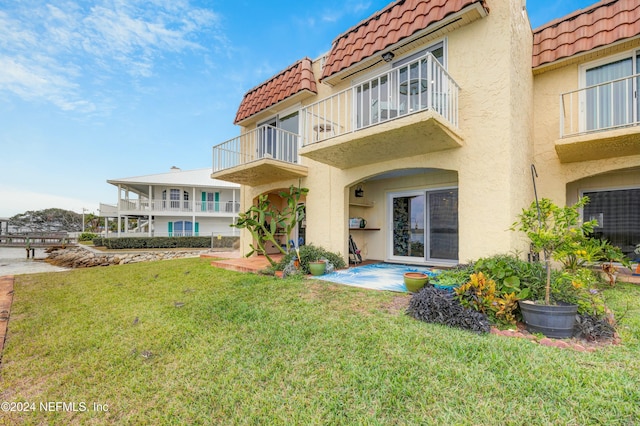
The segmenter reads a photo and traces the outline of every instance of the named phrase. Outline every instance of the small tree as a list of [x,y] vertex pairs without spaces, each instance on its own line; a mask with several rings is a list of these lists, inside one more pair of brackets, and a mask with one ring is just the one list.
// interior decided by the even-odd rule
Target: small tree
[[545,304],[550,304],[551,277],[551,260],[556,253],[566,250],[576,243],[584,242],[597,224],[596,220],[581,222],[579,209],[588,203],[588,197],[583,197],[573,206],[560,207],[554,204],[551,200],[544,198],[538,203],[534,202],[518,216],[519,220],[512,225],[511,229],[524,232],[531,241],[534,250],[543,252],[546,269]]
[[[247,229],[251,234],[256,244],[250,243],[251,251],[244,256],[248,257],[256,253],[263,254],[273,267],[276,263],[268,254],[266,250],[266,244],[270,242],[284,255],[290,250],[290,235],[296,225],[304,219],[304,206],[299,203],[300,199],[308,193],[308,188],[298,188],[291,185],[288,192],[283,191],[278,194],[286,201],[286,207],[282,210],[276,209],[268,199],[268,194],[259,195],[257,205],[250,207],[245,213],[240,213],[237,223],[230,226],[240,229]],[[283,229],[286,236],[286,248],[282,248],[275,235],[279,229]]]

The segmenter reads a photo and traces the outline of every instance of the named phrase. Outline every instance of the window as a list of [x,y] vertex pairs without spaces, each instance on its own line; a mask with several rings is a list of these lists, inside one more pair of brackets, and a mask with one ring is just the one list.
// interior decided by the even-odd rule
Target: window
[[583,67],[583,75],[584,99],[585,107],[582,128],[586,131],[603,130],[638,123],[638,101],[636,96],[638,88],[638,71],[640,67],[640,56],[636,51],[616,58],[589,64]]
[[258,125],[257,148],[257,155],[259,159],[264,158],[272,158],[293,163],[297,163],[297,157],[299,126],[299,121],[298,112],[296,111],[287,115],[280,115]]
[[[193,236],[193,223],[190,221],[176,221],[174,222],[168,222],[168,230],[169,236],[173,236],[177,237],[184,236]],[[198,230],[198,223],[196,223],[196,233]]]
[[391,227],[390,256],[392,260],[414,260],[425,261],[432,260],[450,262],[456,261],[458,257],[458,189],[451,189],[414,191],[390,194],[389,202]]
[[599,225],[594,229],[594,236],[600,239],[605,239],[622,250],[628,258],[635,259],[639,256],[634,253],[636,245],[640,244],[640,188],[594,191],[584,191],[583,195],[588,196],[590,201],[583,209],[583,216],[585,220],[597,219]]
[[[359,128],[428,108],[432,108],[442,113],[446,101],[447,83],[446,78],[443,73],[445,62],[445,45],[444,41],[435,44],[414,54],[403,57],[393,63],[390,71],[359,84],[354,87],[355,104],[358,112],[356,126]],[[424,55],[431,53],[436,61],[432,61]]]

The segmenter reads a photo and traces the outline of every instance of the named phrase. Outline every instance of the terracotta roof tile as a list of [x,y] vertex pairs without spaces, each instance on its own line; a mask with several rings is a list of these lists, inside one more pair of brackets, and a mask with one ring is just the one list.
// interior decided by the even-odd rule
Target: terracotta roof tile
[[460,11],[466,7],[475,3],[483,4],[483,0],[397,0],[367,19],[361,22],[336,38],[328,55],[326,61],[321,79],[327,78],[394,44],[439,21],[449,15]]
[[315,78],[312,69],[312,61],[308,58],[304,58],[276,75],[267,81],[248,91],[245,95],[238,109],[234,122],[236,124],[249,117],[272,106],[281,101],[295,94],[305,90],[309,91],[313,93],[317,93],[317,88]]
[[534,30],[532,67],[535,67],[622,40],[640,35],[640,0],[602,0],[594,5],[553,21]]

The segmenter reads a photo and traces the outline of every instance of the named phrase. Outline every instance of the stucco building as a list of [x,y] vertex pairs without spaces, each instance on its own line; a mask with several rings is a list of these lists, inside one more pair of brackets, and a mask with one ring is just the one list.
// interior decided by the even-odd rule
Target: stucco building
[[[597,233],[631,253],[640,240],[640,107],[636,92],[640,77],[640,3],[632,0],[603,1],[532,31],[523,1],[501,0],[398,0],[335,38],[330,51],[315,60],[304,58],[246,93],[235,118],[242,135],[213,147],[213,178],[241,184],[240,196],[241,212],[253,204],[259,195],[267,193],[277,204],[278,192],[292,185],[307,187],[306,218],[297,231],[305,241],[347,255],[349,234],[353,237],[365,258],[396,262],[441,265],[457,264],[491,254],[529,250],[523,236],[509,230],[518,213],[534,200],[533,170],[538,194],[562,204],[575,202],[581,194],[593,198],[584,215],[602,221]],[[246,232],[241,233],[241,249],[247,251],[251,236]],[[359,226],[355,218],[365,218],[366,227]]]

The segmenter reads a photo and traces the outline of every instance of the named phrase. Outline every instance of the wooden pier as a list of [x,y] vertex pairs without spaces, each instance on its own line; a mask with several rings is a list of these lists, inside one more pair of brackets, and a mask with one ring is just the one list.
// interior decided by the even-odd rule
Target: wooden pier
[[4,247],[25,248],[27,253],[27,258],[35,256],[35,249],[40,248],[65,247],[71,245],[76,245],[76,242],[71,239],[67,232],[33,232],[29,233],[9,234],[0,234],[0,248]]

